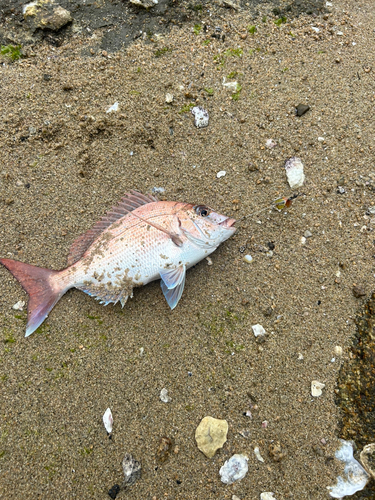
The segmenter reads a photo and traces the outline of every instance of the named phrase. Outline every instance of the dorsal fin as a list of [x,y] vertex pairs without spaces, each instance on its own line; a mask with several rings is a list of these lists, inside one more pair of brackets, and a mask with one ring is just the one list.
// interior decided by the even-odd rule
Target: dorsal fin
[[79,260],[94,241],[100,234],[112,224],[132,211],[141,206],[149,203],[159,201],[153,195],[144,195],[136,190],[132,190],[123,196],[118,204],[110,209],[110,211],[104,216],[89,230],[76,239],[71,246],[68,258],[68,267]]

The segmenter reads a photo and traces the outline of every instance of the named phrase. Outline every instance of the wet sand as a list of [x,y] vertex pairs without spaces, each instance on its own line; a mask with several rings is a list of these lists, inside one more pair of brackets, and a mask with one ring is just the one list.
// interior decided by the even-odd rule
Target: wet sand
[[[277,26],[274,17],[262,3],[255,21],[246,10],[214,10],[214,19],[202,11],[199,34],[193,31],[194,24],[173,27],[169,34],[153,41],[138,39],[117,53],[99,51],[101,29],[91,41],[77,33],[58,48],[44,42],[27,50],[30,57],[1,66],[0,255],[53,269],[64,268],[71,243],[97,221],[131,188],[147,192],[158,186],[166,189],[160,198],[206,204],[239,220],[237,233],[212,255],[213,266],[205,260],[188,272],[184,294],[177,308],[170,312],[157,281],[138,290],[122,310],[120,305],[104,307],[77,289],[64,295],[40,330],[25,340],[26,312],[14,311],[12,305],[28,298],[6,269],[0,268],[0,327],[3,340],[0,358],[0,498],[108,498],[108,488],[122,481],[121,461],[127,451],[142,463],[142,479],[117,498],[146,499],[231,499],[234,493],[242,500],[257,500],[263,491],[274,491],[276,499],[325,499],[341,467],[334,458],[340,427],[340,411],[335,402],[337,378],[355,333],[355,313],[374,289],[374,215],[365,215],[374,202],[374,21],[372,1],[343,1],[315,17],[303,14]],[[229,421],[228,443],[209,460],[197,448],[193,434],[201,419],[208,415]],[[293,156],[301,157],[307,178],[291,208],[280,213],[270,208],[274,199],[293,194],[286,181],[284,161]],[[217,472],[234,452],[248,455],[249,474],[240,482],[226,487]],[[164,464],[155,459],[160,437],[173,437],[175,447]],[[208,128],[196,129],[190,106],[204,106],[210,117]],[[115,419],[112,439],[108,439],[101,417],[109,406]],[[285,456],[277,463],[267,451],[273,442],[279,441]],[[267,331],[264,343],[256,340],[250,326],[260,323]],[[313,399],[310,389],[312,379],[324,383],[323,395]],[[236,95],[222,85],[223,78],[239,82]],[[311,109],[300,118],[295,115],[295,105],[308,104]],[[211,37],[218,25],[226,35],[224,42]],[[366,295],[358,298],[352,294],[354,285],[362,287]],[[162,388],[168,389],[169,403],[159,401]],[[253,450],[258,445],[265,463],[258,462]],[[105,113],[116,101],[120,104],[118,112]],[[269,138],[278,143],[272,150],[265,146]],[[251,264],[242,261],[245,253],[254,257]],[[167,92],[174,96],[172,104],[164,102]],[[343,356],[335,356],[335,346],[342,346]],[[307,230],[313,235],[301,241]],[[257,33],[247,32],[255,24]]]

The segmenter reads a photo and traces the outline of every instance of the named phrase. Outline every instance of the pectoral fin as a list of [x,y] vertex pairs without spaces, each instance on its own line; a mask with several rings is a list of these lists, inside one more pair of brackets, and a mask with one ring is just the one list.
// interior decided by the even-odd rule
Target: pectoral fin
[[184,288],[185,283],[186,269],[184,264],[178,267],[179,268],[168,270],[164,270],[160,272],[161,282],[161,287],[164,295],[170,308],[173,309],[176,307],[182,295]]

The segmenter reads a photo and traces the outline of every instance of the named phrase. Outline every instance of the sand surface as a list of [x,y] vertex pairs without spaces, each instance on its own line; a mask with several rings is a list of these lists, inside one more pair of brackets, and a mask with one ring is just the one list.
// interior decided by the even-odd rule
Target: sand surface
[[[177,309],[170,311],[157,281],[138,290],[124,308],[102,305],[78,290],[71,290],[61,299],[40,329],[25,339],[26,311],[13,311],[13,304],[28,297],[6,269],[0,268],[0,499],[107,499],[110,487],[123,481],[121,461],[127,451],[142,463],[142,478],[129,490],[120,492],[118,498],[157,500],[259,499],[261,491],[273,491],[276,499],[328,499],[327,486],[334,484],[341,465],[334,459],[340,433],[340,410],[335,403],[337,378],[355,333],[355,314],[374,288],[374,215],[365,214],[375,203],[374,128],[375,68],[373,0],[333,0],[333,6],[310,15],[303,12],[278,26],[270,4],[258,4],[258,17],[244,5],[239,11],[207,5],[188,22],[136,39],[115,53],[100,47],[108,28],[102,27],[87,34],[74,29],[58,47],[45,39],[25,47],[26,57],[13,63],[4,58],[0,70],[0,255],[51,269],[63,269],[73,240],[87,230],[129,190],[165,189],[160,198],[204,204],[238,220],[238,232],[212,255],[212,266],[205,260],[187,273],[186,288]],[[210,460],[197,449],[193,434],[201,419],[208,415],[229,421],[227,444]],[[243,480],[228,487],[220,481],[219,469],[234,452],[248,455],[249,472]],[[306,179],[303,187],[292,192],[286,180],[284,162],[295,155],[303,161]],[[190,107],[200,105],[209,112],[209,127],[196,129]],[[157,460],[158,442],[164,435],[175,442],[165,463]],[[299,193],[291,208],[281,212],[270,208],[274,199]],[[114,417],[113,437],[109,440],[101,419],[108,406]],[[269,445],[279,441],[284,455],[277,463],[269,453]],[[251,326],[260,323],[268,333],[262,343],[254,337]],[[321,397],[311,397],[311,380],[326,384]],[[310,110],[300,118],[295,115],[295,106],[308,103]],[[223,86],[223,80],[239,82],[236,94]],[[164,404],[158,396],[165,387],[172,400]],[[366,295],[354,297],[353,286],[361,287]],[[257,445],[265,462],[261,463],[253,453]],[[117,112],[105,113],[116,101],[120,104]],[[250,265],[242,260],[247,253],[254,257]],[[343,356],[335,355],[335,346],[342,346]],[[277,146],[268,149],[266,140],[273,139]],[[225,41],[210,35],[225,32]],[[167,93],[174,95],[171,103],[164,102]]]

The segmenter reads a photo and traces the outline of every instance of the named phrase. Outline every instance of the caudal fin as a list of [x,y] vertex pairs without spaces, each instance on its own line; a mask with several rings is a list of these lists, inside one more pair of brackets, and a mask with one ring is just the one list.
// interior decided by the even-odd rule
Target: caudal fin
[[28,318],[26,330],[26,337],[30,335],[40,326],[54,306],[67,289],[66,286],[62,289],[52,283],[51,278],[60,272],[35,266],[9,259],[0,259],[0,263],[7,268],[20,283],[29,296],[28,309]]

